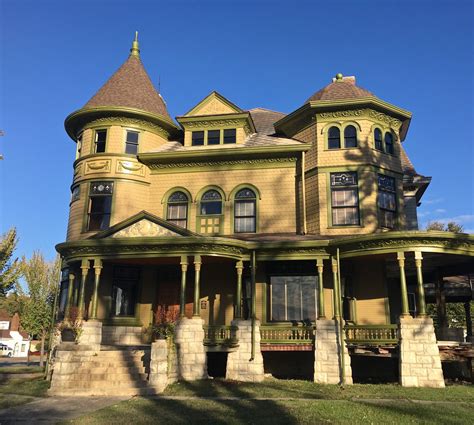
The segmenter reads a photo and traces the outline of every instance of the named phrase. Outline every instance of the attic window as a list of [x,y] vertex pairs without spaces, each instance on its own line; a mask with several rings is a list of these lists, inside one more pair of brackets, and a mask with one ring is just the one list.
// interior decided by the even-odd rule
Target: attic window
[[210,145],[216,145],[220,144],[220,130],[209,130],[208,133],[208,137],[207,144]]
[[224,144],[227,144],[236,143],[236,129],[225,129],[224,132]]
[[204,145],[204,131],[193,131],[192,134],[192,145],[195,146]]

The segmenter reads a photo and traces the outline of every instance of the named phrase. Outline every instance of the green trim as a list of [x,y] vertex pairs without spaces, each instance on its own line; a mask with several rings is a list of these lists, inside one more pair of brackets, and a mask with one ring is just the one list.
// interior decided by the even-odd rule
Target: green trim
[[211,102],[212,100],[217,99],[232,109],[237,113],[241,113],[244,111],[218,92],[214,90],[191,109],[185,113],[182,117],[176,117],[179,118],[184,118],[196,111],[199,107],[204,106]]
[[190,219],[191,213],[191,207],[193,200],[191,193],[185,188],[181,186],[175,186],[167,191],[162,198],[161,202],[163,206],[163,217],[166,221],[168,218],[168,200],[170,196],[174,193],[178,191],[185,193],[188,198],[187,208],[186,229],[189,229]]
[[106,326],[131,326],[138,327],[143,325],[141,321],[137,317],[133,316],[128,316],[130,317],[110,317],[103,319],[102,320],[103,325]]
[[122,118],[137,118],[147,121],[161,129],[168,135],[168,139],[172,136],[178,134],[180,130],[171,119],[162,115],[155,114],[136,108],[109,106],[99,106],[101,107],[87,108],[82,108],[68,115],[65,121],[65,129],[69,136],[74,140],[77,133],[84,128],[92,121],[105,118],[109,119],[118,115]]
[[135,155],[123,153],[111,153],[106,152],[102,153],[95,153],[82,156],[74,161],[73,166],[74,170],[78,164],[84,160],[95,158],[99,157],[100,158],[104,156],[113,157],[119,157],[127,159],[137,159],[137,156]]
[[[332,152],[336,151],[361,150],[361,143],[360,143],[362,139],[361,135],[362,129],[359,123],[355,121],[346,121],[342,122],[330,122],[325,125],[321,131],[321,133],[324,137],[324,151],[328,151]],[[357,146],[349,148],[345,147],[345,141],[344,132],[346,127],[351,126],[356,127],[356,141]],[[337,127],[340,131],[340,148],[329,148],[328,135],[328,130],[332,127]]]
[[306,177],[311,177],[315,175],[319,174],[319,170],[326,172],[339,172],[344,171],[371,172],[382,173],[396,178],[400,178],[400,176],[403,176],[403,173],[391,170],[384,167],[379,166],[372,164],[366,164],[351,165],[341,166],[321,166],[315,167],[310,169],[305,172]]

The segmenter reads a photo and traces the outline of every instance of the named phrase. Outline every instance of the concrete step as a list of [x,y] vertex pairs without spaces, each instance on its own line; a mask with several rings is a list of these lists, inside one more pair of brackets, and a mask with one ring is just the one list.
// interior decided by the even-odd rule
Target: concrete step
[[117,373],[113,372],[103,373],[86,373],[82,372],[67,374],[55,374],[55,381],[60,382],[80,382],[84,381],[89,382],[99,381],[100,382],[116,382],[131,383],[141,381],[146,381],[148,374],[144,372],[130,373]]
[[93,396],[110,396],[112,395],[117,396],[154,395],[157,393],[153,388],[146,387],[134,388],[110,388],[105,386],[101,388],[87,389],[60,389],[52,388],[48,390],[48,394],[52,396],[56,395],[59,396],[76,396],[80,397]]
[[89,381],[79,380],[81,381],[61,380],[53,380],[51,384],[51,388],[56,389],[76,389],[80,390],[99,389],[104,387],[111,388],[126,388],[131,389],[138,388],[142,388],[147,386],[148,382],[144,380],[130,381],[105,381],[99,380]]

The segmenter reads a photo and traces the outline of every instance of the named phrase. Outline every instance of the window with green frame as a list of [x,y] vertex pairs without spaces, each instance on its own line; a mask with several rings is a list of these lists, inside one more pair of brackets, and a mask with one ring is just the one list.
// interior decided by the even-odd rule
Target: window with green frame
[[256,195],[252,189],[245,188],[238,191],[235,196],[234,203],[234,233],[256,233]]
[[335,226],[360,225],[359,201],[358,188],[357,172],[339,172],[339,173],[330,173],[331,204],[332,214],[332,225]]
[[378,197],[379,219],[379,223],[380,227],[391,229],[395,228],[396,214],[396,183],[395,178],[380,174],[378,176]]
[[169,196],[167,204],[167,221],[171,222],[183,228],[187,228],[188,205],[189,201],[188,196],[184,192],[180,191],[176,191]]
[[96,130],[95,133],[95,141],[94,139],[95,145],[95,153],[102,153],[106,151],[106,147],[107,131],[106,129],[102,129],[100,130]]
[[88,210],[87,231],[96,231],[108,229],[110,224],[113,189],[113,182],[92,182],[90,186],[89,203]]
[[210,189],[203,194],[200,200],[198,223],[199,224],[200,233],[211,234],[219,233],[222,219],[223,201],[221,194],[216,189]]

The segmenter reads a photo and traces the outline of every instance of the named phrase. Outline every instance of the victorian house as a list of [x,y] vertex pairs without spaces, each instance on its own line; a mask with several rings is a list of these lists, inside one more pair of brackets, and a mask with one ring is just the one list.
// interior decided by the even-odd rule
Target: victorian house
[[[217,368],[229,379],[261,381],[266,373],[285,375],[291,369],[322,383],[352,383],[355,354],[362,349],[373,354],[384,352],[397,360],[400,383],[407,386],[445,386],[432,321],[426,314],[424,282],[437,283],[446,273],[473,267],[474,239],[471,235],[419,231],[416,210],[431,179],[417,172],[402,146],[409,141],[410,112],[383,100],[357,84],[355,77],[338,75],[287,114],[261,108],[244,110],[216,91],[173,120],[164,100],[154,87],[143,66],[136,38],[127,60],[83,107],[67,116],[65,123],[67,134],[76,143],[67,238],[56,247],[63,260],[63,280],[61,286],[60,318],[68,319],[73,312],[84,320],[79,344],[58,346],[51,390],[57,394],[145,393],[159,391],[170,381],[204,379]],[[149,331],[164,310],[178,317],[172,344],[151,341]]]

